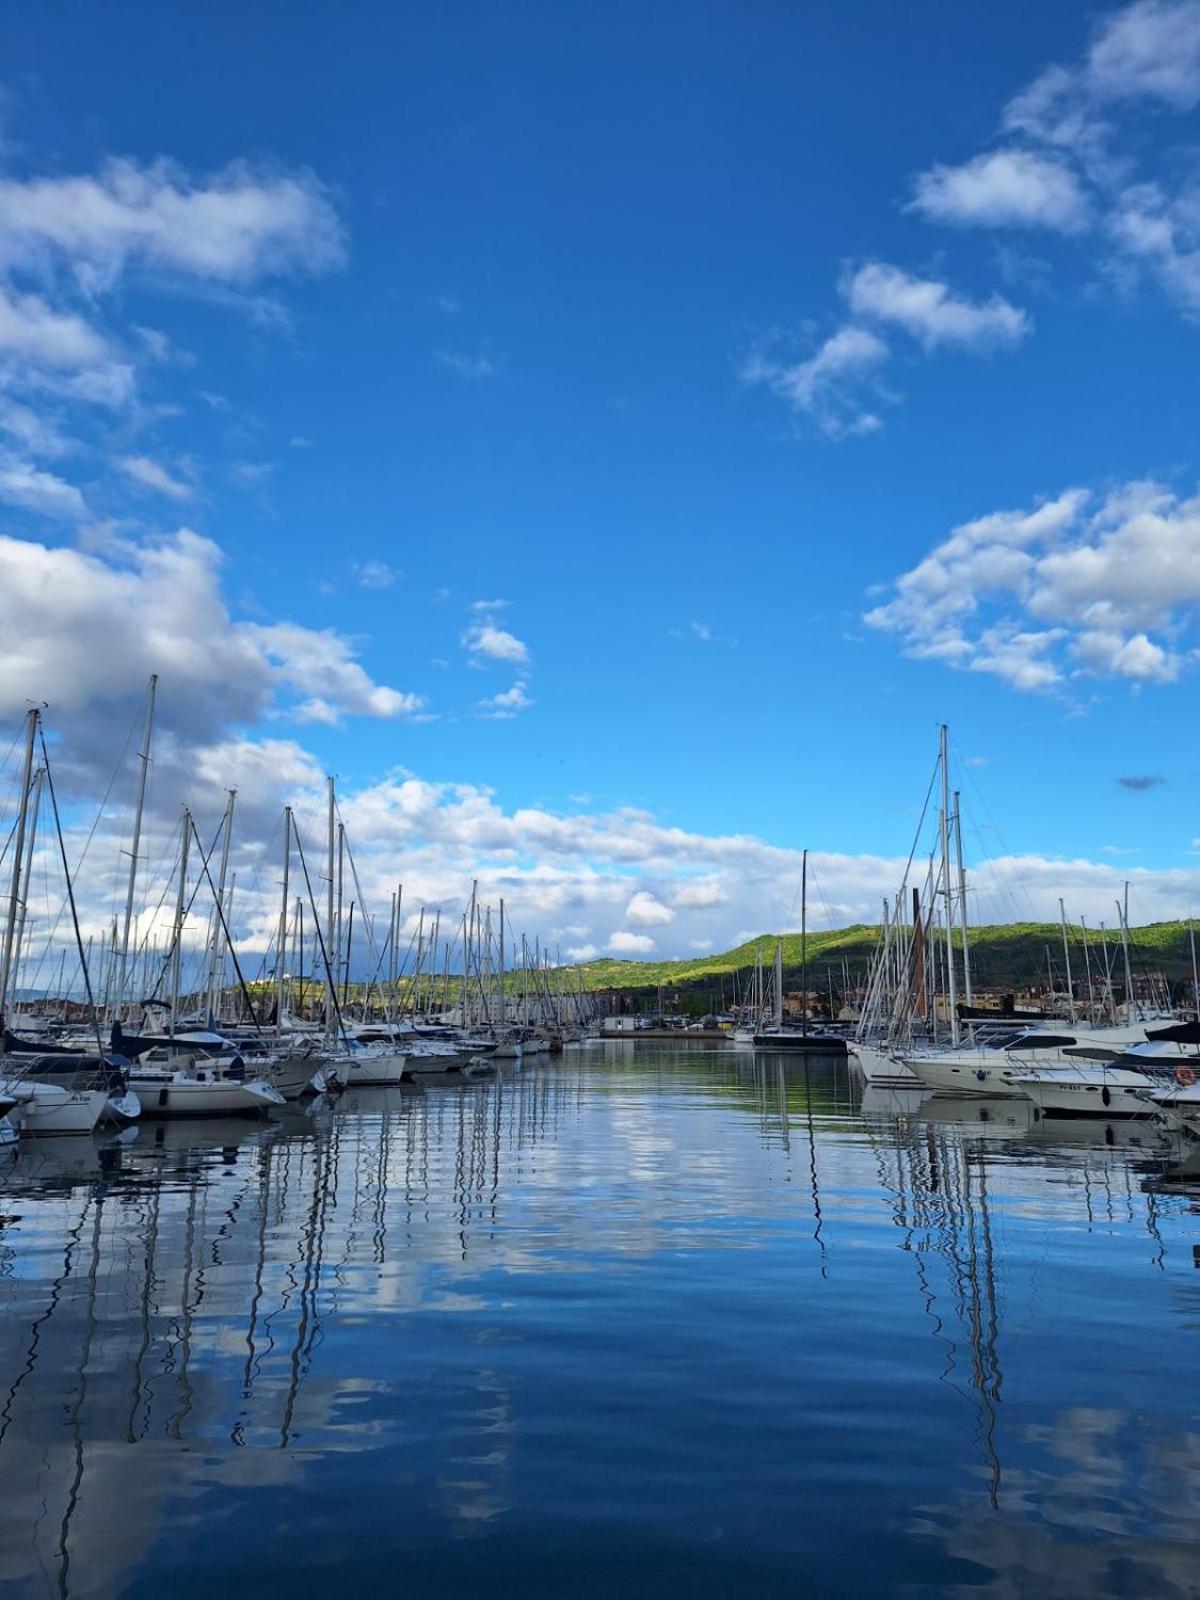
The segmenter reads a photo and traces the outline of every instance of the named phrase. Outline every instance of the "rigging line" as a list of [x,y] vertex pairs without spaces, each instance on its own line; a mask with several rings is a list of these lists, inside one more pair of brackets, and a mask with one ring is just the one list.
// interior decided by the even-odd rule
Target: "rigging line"
[[73,886],[68,863],[56,794],[44,733],[39,717],[38,728],[43,757],[44,769],[51,803],[66,882],[67,893],[88,1003],[92,1011],[93,1026],[96,1034],[98,1056],[103,1057],[104,1053],[100,1035],[99,1013],[97,1009],[85,956]]
[[[154,999],[173,958],[177,942],[181,945],[180,953],[182,966],[182,924],[190,915],[199,891],[201,879],[198,877],[184,910],[180,924],[173,933],[171,941],[163,956],[163,963],[149,998]],[[196,828],[194,818],[189,809],[188,814],[192,829],[197,841],[203,867],[207,873],[208,860],[220,841],[227,817],[227,813],[223,813],[211,846],[206,854]]]
[[338,1026],[348,1049],[350,1048],[350,1040],[346,1029],[337,995],[337,986],[332,973],[320,919],[317,912],[310,879],[301,839],[298,833],[294,837],[313,913],[314,924],[324,967],[329,986],[329,997],[332,1001]]
[[[194,818],[189,814],[192,832],[200,851],[204,876],[214,897],[214,902],[229,954],[232,961],[242,994],[249,1010],[252,1024],[261,1036],[263,1031],[254,1007],[253,1001],[246,984],[216,887],[212,879],[208,864],[212,851],[206,857]],[[224,824],[224,818],[218,830],[218,839]]]

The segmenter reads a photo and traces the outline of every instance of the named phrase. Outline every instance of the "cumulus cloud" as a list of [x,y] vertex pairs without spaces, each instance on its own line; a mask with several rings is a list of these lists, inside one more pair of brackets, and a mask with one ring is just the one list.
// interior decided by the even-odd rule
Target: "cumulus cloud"
[[293,623],[253,624],[233,619],[221,591],[221,552],[213,542],[185,528],[165,538],[139,543],[115,543],[102,554],[0,536],[0,715],[12,716],[30,700],[50,702],[54,716],[79,732],[103,723],[105,706],[122,718],[140,696],[151,672],[160,674],[176,731],[196,744],[218,742],[232,727],[257,722],[288,700],[283,690],[321,700],[336,715],[404,716],[420,708],[420,697],[375,684],[355,657],[355,645],[332,629],[314,630]]
[[625,911],[625,920],[638,927],[663,926],[670,924],[675,920],[675,911],[649,892],[644,890],[636,893],[630,900]]
[[1098,265],[1107,280],[1127,290],[1143,282],[1154,284],[1189,317],[1200,315],[1200,191],[1194,162],[1159,157],[1156,172],[1143,169],[1156,155],[1121,121],[1140,106],[1175,114],[1192,111],[1200,101],[1200,0],[1138,0],[1102,19],[1078,60],[1046,68],[1005,106],[1000,123],[1007,143],[955,165],[939,163],[915,177],[912,207],[931,221],[961,226],[1045,228],[1067,235],[1097,234],[1084,263],[1089,273]]
[[954,292],[945,281],[917,277],[887,263],[869,261],[848,275],[842,289],[853,313],[897,326],[917,340],[927,351],[949,346],[974,351],[1017,343],[1031,331],[1028,315],[997,294],[982,302],[974,302]]
[[486,715],[496,720],[507,720],[516,716],[519,712],[530,708],[536,703],[527,695],[527,685],[519,680],[508,690],[481,700],[479,705]]
[[957,167],[938,164],[915,179],[912,207],[930,220],[964,226],[1008,227],[1013,226],[1039,227],[1070,234],[1084,231],[1090,220],[1090,204],[1079,178],[1063,161],[1018,148],[1006,148],[982,154]]
[[1180,498],[1161,485],[1139,481],[1116,488],[1099,500],[1076,487],[1027,511],[1003,511],[961,525],[895,581],[890,596],[865,614],[867,625],[900,637],[907,654],[962,669],[994,673],[1024,691],[1054,688],[1071,676],[1088,675],[1159,684],[1177,678],[1191,658],[1186,639],[1193,609],[1200,601],[1200,498]]
[[86,516],[87,508],[81,492],[63,479],[28,462],[0,457],[0,501],[55,519],[81,520]]
[[875,433],[884,425],[878,409],[897,398],[882,383],[882,371],[894,352],[879,329],[909,335],[927,354],[946,349],[975,354],[1019,344],[1033,327],[1026,313],[996,293],[983,301],[971,301],[942,280],[918,277],[888,263],[871,261],[844,272],[839,288],[853,318],[801,359],[788,359],[780,353],[778,340],[753,352],[743,363],[740,376],[748,384],[765,386],[832,440]]
[[510,632],[499,627],[490,620],[483,620],[472,624],[463,632],[462,644],[472,656],[496,662],[523,664],[529,661],[529,650],[525,643]]
[[342,264],[346,242],[338,215],[324,186],[310,172],[288,173],[239,161],[200,181],[165,159],[144,166],[127,159],[111,159],[94,175],[0,180],[0,265],[51,269],[60,261],[67,262],[86,293],[111,288],[126,269],[134,266],[240,286],[270,276],[319,273]]
[[611,954],[633,956],[646,955],[655,949],[655,941],[648,936],[625,930],[618,930],[611,935],[607,947]]

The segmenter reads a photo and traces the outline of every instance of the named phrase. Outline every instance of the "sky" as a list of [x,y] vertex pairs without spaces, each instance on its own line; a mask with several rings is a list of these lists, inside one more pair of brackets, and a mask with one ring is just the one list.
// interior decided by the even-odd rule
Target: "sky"
[[160,887],[181,800],[211,836],[228,786],[237,788],[242,937],[264,941],[275,901],[281,806],[289,801],[316,848],[323,776],[332,771],[374,909],[403,881],[406,907],[460,906],[471,885],[563,955],[691,956],[796,921],[800,849],[813,851],[815,924],[868,919],[897,883],[944,722],[949,723],[979,917],[1106,916],[1127,877],[1134,921],[1189,914],[1200,898],[1193,719],[1200,567],[1194,380],[1200,294],[1200,0],[1138,0],[1134,5],[637,4],[123,5],[118,12],[53,1],[7,8],[0,26],[0,711],[6,750],[31,699],[43,704],[77,857],[87,924],[99,930],[117,902],[145,681],[159,673],[149,878]]

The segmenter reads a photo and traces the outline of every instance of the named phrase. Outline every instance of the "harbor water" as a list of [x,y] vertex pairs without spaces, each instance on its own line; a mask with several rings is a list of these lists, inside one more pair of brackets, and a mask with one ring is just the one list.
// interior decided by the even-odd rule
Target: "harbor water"
[[347,1094],[260,1122],[145,1125],[108,1140],[25,1140],[0,1161],[0,1596],[306,1596],[358,1590],[424,1596],[1027,1595],[1193,1596],[1200,1584],[1200,1162],[1152,1126],[1041,1121],[1024,1101],[946,1100],[865,1091],[848,1063],[701,1047],[612,1042],[470,1082]]

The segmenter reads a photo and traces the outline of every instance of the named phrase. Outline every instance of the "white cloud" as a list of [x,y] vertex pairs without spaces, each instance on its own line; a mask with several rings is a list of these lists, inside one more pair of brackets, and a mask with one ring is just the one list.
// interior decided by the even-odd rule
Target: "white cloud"
[[857,396],[861,382],[876,375],[889,356],[888,346],[878,335],[863,327],[847,324],[824,341],[811,357],[789,364],[761,351],[752,355],[742,366],[742,381],[766,386],[798,412],[813,418],[820,430],[833,439],[873,433],[882,425],[878,415],[862,406]]
[[374,683],[356,659],[353,643],[331,629],[315,630],[291,623],[253,624],[233,620],[220,590],[221,554],[216,544],[183,528],[167,538],[139,544],[114,542],[103,554],[51,547],[33,541],[0,536],[0,715],[10,716],[31,700],[48,702],[59,726],[65,717],[79,739],[109,737],[112,730],[95,708],[137,701],[152,671],[162,678],[164,703],[174,707],[177,730],[195,744],[223,739],[231,728],[253,724],[287,703],[279,698],[282,689],[321,700],[337,714],[391,717],[413,714],[421,699]]
[[690,631],[693,636],[702,642],[711,642],[713,637],[712,630],[709,624],[693,620],[689,625]]
[[1080,674],[1123,679],[1135,684],[1171,681],[1181,674],[1192,653],[1186,641],[1193,608],[1200,605],[1200,498],[1181,499],[1159,484],[1139,482],[1113,489],[1097,504],[1082,489],[1073,489],[1028,511],[1001,512],[961,525],[895,582],[890,598],[865,614],[868,625],[900,636],[907,654],[960,668],[997,674],[1021,690],[1045,690]]
[[[1145,102],[1164,112],[1191,112],[1200,102],[1200,0],[1140,0],[1103,18],[1083,55],[1074,64],[1049,66],[1008,103],[1001,126],[1012,143],[952,167],[940,163],[917,178],[913,207],[934,222],[995,227],[1034,226],[1082,235],[1094,217],[1101,223],[1101,247],[1089,249],[1084,266],[1123,290],[1151,282],[1192,318],[1200,314],[1200,191],[1194,161],[1181,161],[1170,145],[1149,146],[1136,127],[1125,126],[1133,102]],[[1156,161],[1158,172],[1138,171]]]
[[479,705],[493,720],[507,720],[516,716],[519,712],[530,708],[536,703],[527,695],[527,685],[519,680],[508,690],[479,701]]
[[77,314],[53,310],[41,297],[31,293],[22,294],[0,286],[0,353],[35,367],[74,371],[104,366],[112,354],[107,340]]
[[495,376],[495,367],[491,361],[485,357],[472,357],[461,353],[438,351],[435,356],[439,363],[456,375],[468,379],[481,379]]
[[174,477],[159,463],[143,455],[120,457],[116,463],[119,470],[136,483],[156,491],[178,502],[191,498],[194,492],[192,485]]
[[701,938],[688,941],[688,948],[694,951],[701,953],[709,951],[714,948],[714,941],[710,938]]
[[85,293],[110,288],[130,265],[231,285],[245,285],[263,277],[320,273],[341,265],[346,254],[343,230],[327,190],[311,173],[288,173],[237,162],[199,183],[174,164],[163,160],[142,167],[131,160],[107,161],[97,175],[0,181],[0,262],[12,267],[52,267],[56,259],[66,260]]
[[1142,0],[1112,15],[1100,28],[1089,52],[1085,70],[1086,86],[1099,98],[1118,99],[1141,97],[1158,100],[1176,110],[1187,111],[1200,104],[1200,4],[1195,0]]
[[462,643],[471,654],[494,661],[524,664],[529,661],[529,650],[525,643],[511,633],[498,627],[490,619],[471,624],[462,634]]
[[966,226],[1002,227],[1007,226],[1041,227],[1065,233],[1081,233],[1089,224],[1090,204],[1077,176],[1063,162],[1022,149],[1006,148],[980,155],[956,168],[938,164],[916,177],[911,207],[930,220]]
[[351,569],[355,581],[360,587],[371,588],[386,588],[394,586],[403,576],[400,570],[380,559],[371,559],[364,562],[352,562]]
[[88,513],[83,496],[77,488],[57,476],[21,460],[0,457],[0,501],[53,518],[67,520],[82,520]]
[[625,911],[625,921],[640,927],[663,926],[670,924],[675,920],[675,911],[647,891],[643,890],[636,893],[630,900]]
[[[511,603],[506,599],[496,598],[498,599],[478,599],[471,602],[470,609],[474,612],[489,612],[507,608]],[[447,595],[449,591],[439,591],[440,595]]]
[[883,262],[868,262],[848,275],[842,289],[854,314],[898,326],[920,342],[927,351],[947,346],[970,351],[1018,343],[1032,328],[1026,313],[995,293],[985,302],[972,302],[956,294],[945,281],[917,277]]
[[655,942],[651,937],[624,930],[614,932],[608,942],[608,950],[615,955],[635,956],[648,954],[655,949]]

